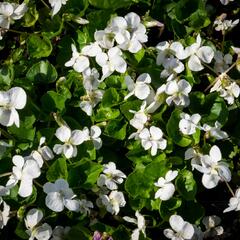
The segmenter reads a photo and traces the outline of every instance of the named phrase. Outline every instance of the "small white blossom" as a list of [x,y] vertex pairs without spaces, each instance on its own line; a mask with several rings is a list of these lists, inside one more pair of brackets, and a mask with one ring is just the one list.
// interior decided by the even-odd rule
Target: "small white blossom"
[[110,48],[107,53],[101,52],[96,55],[96,61],[98,65],[102,67],[102,74],[101,81],[102,81],[109,76],[115,71],[119,72],[120,73],[125,73],[126,71],[127,65],[125,61],[122,57],[122,53],[120,49],[117,47],[112,47],[114,48]]
[[46,223],[40,225],[40,221],[42,220],[43,216],[43,214],[41,210],[34,208],[30,210],[29,210],[27,214],[25,220],[24,218],[25,224],[28,230],[26,232],[30,237],[29,236],[29,240],[35,240],[33,239],[42,240],[49,240],[52,234],[52,229],[50,225]]
[[56,226],[53,230],[52,234],[52,238],[49,240],[64,240],[67,236],[71,228],[69,226],[65,227],[60,226]]
[[124,50],[127,50],[132,53],[135,53],[142,49],[142,45],[141,43],[147,42],[148,38],[146,34],[146,30],[145,26],[141,23],[140,17],[135,13],[133,12],[129,12],[124,18],[122,17],[117,17],[113,18],[110,24],[110,27],[115,35],[114,37],[117,43],[118,43],[118,47]]
[[83,141],[92,141],[93,144],[96,150],[100,149],[102,146],[102,141],[100,137],[101,133],[101,128],[95,125],[92,126],[91,126],[90,130],[86,127],[85,126],[83,130],[82,130],[84,137],[85,140]]
[[199,123],[201,119],[201,116],[198,114],[194,114],[190,116],[190,115],[185,113],[181,113],[180,115],[181,119],[179,122],[179,128],[182,133],[186,135],[191,135],[195,133],[196,132],[196,128],[200,128]]
[[212,48],[208,46],[201,46],[202,39],[201,38],[199,34],[198,35],[195,43],[185,49],[185,50],[190,58],[189,58],[188,62],[188,66],[190,70],[195,71],[200,71],[204,68],[201,62],[208,63],[210,63],[212,60],[214,56],[214,52]]
[[165,229],[164,231],[164,235],[168,238],[172,240],[189,240],[193,237],[194,233],[194,229],[193,225],[188,222],[183,220],[181,216],[177,215],[172,215],[169,220],[170,225],[172,229]]
[[202,161],[201,161],[203,154],[197,151],[196,149],[192,148],[188,148],[185,153],[185,160],[190,160],[191,158],[191,163],[192,169],[193,171],[196,165],[197,165],[197,166],[202,164]]
[[222,73],[227,70],[232,63],[232,57],[229,53],[225,55],[220,51],[216,51],[214,54],[214,59],[215,61],[214,66],[214,70],[218,73]]
[[189,105],[190,103],[190,101],[188,95],[191,91],[192,87],[191,86],[186,80],[182,79],[178,81],[174,80],[167,82],[165,89],[165,93],[170,96],[166,98],[166,102],[169,106],[170,105],[173,103],[177,106],[181,106],[185,107]]
[[1,2],[0,5],[0,27],[3,28],[8,29],[10,28],[10,24],[15,20],[18,20],[24,16],[28,9],[27,5],[24,3],[23,3],[20,5],[13,3],[5,2]]
[[3,229],[4,226],[6,226],[8,221],[10,217],[9,214],[10,216],[10,207],[6,202],[1,199],[1,196],[0,199],[0,205],[3,205],[3,210],[0,210],[0,229]]
[[229,204],[228,208],[227,208],[223,211],[224,213],[227,212],[235,210],[235,211],[239,211],[240,209],[240,188],[238,188],[235,193],[233,197],[230,198],[229,202],[228,206]]
[[103,30],[95,31],[94,36],[95,41],[99,44],[99,46],[105,49],[109,49],[113,48],[115,39],[114,38],[115,35],[110,27],[108,27]]
[[138,240],[141,232],[146,238],[145,228],[146,230],[146,225],[145,221],[144,216],[139,213],[139,211],[135,211],[137,212],[135,214],[136,218],[133,218],[126,216],[122,218],[126,221],[134,224],[137,225],[137,228],[133,230],[133,233],[131,235],[131,240]]
[[21,197],[27,197],[31,195],[32,194],[32,190],[33,180],[34,179],[40,176],[41,173],[40,168],[38,164],[34,159],[30,159],[24,158],[23,157],[19,155],[15,155],[14,157],[13,155],[12,161],[14,165],[12,171],[12,175],[10,176],[8,181],[6,185],[9,189],[10,188],[14,187],[19,181],[21,181],[18,193]]
[[113,190],[115,191],[110,191],[112,192],[108,195],[101,195],[99,196],[102,203],[106,208],[107,211],[114,215],[117,215],[119,213],[120,209],[120,207],[124,207],[126,203],[123,193],[119,191]]
[[220,140],[228,138],[228,134],[224,131],[223,132],[220,128],[223,126],[217,121],[216,120],[214,127],[211,126],[207,124],[204,124],[202,128],[208,135],[208,137],[212,137],[218,140]]
[[233,81],[225,74],[221,74],[217,79],[217,80],[214,85],[210,90],[210,92],[214,92],[215,91],[219,92],[220,96],[224,98],[228,103],[230,105],[232,105],[234,102],[235,98],[238,98],[240,94],[240,89],[237,83]]
[[222,157],[220,149],[215,145],[210,149],[209,154],[210,155],[206,155],[202,156],[201,161],[201,165],[194,165],[195,168],[199,171],[203,173],[202,180],[203,185],[208,189],[211,189],[217,186],[219,181],[225,181],[229,182],[231,179],[231,172],[228,167],[228,166],[225,162],[221,161]]
[[172,182],[177,176],[178,175],[178,171],[174,171],[170,170],[166,173],[165,178],[161,177],[158,180],[154,185],[160,188],[155,194],[155,198],[159,198],[163,201],[169,200],[173,195],[175,191],[175,187],[173,183]]
[[206,231],[204,233],[204,238],[208,238],[218,236],[223,234],[224,230],[222,226],[217,226],[220,224],[221,220],[218,216],[214,215],[210,216],[207,216],[203,218],[202,222],[204,225],[206,229]]
[[68,0],[49,0],[49,2],[52,8],[52,13],[51,11],[52,16],[56,15],[60,10],[63,4],[64,5],[66,4]]
[[223,32],[228,31],[235,27],[239,22],[239,19],[237,19],[233,21],[233,20],[217,19],[216,19],[213,24],[213,26],[217,26],[215,28],[216,31],[221,31]]
[[94,207],[92,202],[90,201],[85,200],[87,199],[81,199],[83,200],[79,200],[79,209],[80,213],[84,214],[85,215],[90,214],[91,209]]
[[77,147],[75,146],[82,144],[85,140],[86,142],[86,137],[84,133],[85,132],[80,130],[76,130],[70,131],[72,130],[68,127],[64,125],[57,129],[55,135],[60,141],[64,143],[63,145],[59,144],[55,144],[53,150],[56,154],[64,154],[66,158],[70,158],[78,156],[77,155]]
[[163,138],[163,133],[161,129],[157,127],[153,126],[151,126],[150,129],[145,128],[141,131],[139,135],[139,139],[141,140],[142,147],[146,150],[151,149],[151,155],[154,156],[157,154],[157,150],[159,149],[163,150],[167,147],[167,143],[166,139]]
[[37,150],[32,151],[31,156],[34,160],[36,160],[40,168],[42,167],[44,160],[49,161],[47,160],[52,160],[54,157],[54,155],[51,149],[47,146],[41,146],[45,143],[46,139],[45,137],[41,137],[40,140],[39,145]]
[[149,96],[150,92],[150,88],[149,84],[151,83],[151,78],[149,74],[145,73],[143,73],[137,78],[135,84],[134,82],[130,76],[126,76],[125,79],[126,84],[129,92],[129,94],[125,96],[125,100],[129,98],[130,96],[135,95],[138,99],[143,100],[147,98]]
[[20,87],[14,87],[7,91],[0,91],[0,124],[4,125],[5,126],[12,126],[14,123],[18,128],[20,124],[20,122],[18,112],[17,113],[16,109],[22,109],[26,106],[27,96],[24,90]]
[[48,194],[47,195],[45,201],[46,206],[50,209],[56,212],[60,212],[64,210],[64,206],[65,207],[71,211],[79,212],[79,200],[74,199],[76,196],[73,192],[71,188],[69,188],[69,185],[67,181],[63,179],[59,179],[54,182],[56,183],[45,183],[43,187],[43,191]]
[[130,125],[132,126],[139,131],[141,131],[144,127],[144,126],[148,119],[148,117],[146,113],[146,101],[143,101],[142,105],[141,106],[139,111],[128,110],[130,111],[128,112],[134,113],[134,117],[130,120]]
[[108,164],[104,164],[103,174],[100,175],[97,182],[97,185],[101,187],[105,186],[109,189],[111,190],[115,190],[119,187],[118,186],[117,184],[121,184],[124,180],[125,177],[126,179],[126,175],[121,171],[117,169],[116,170],[116,166],[114,162],[109,162]]
[[82,97],[81,96],[80,108],[89,116],[91,116],[93,112],[93,109],[102,99],[104,92],[103,90],[98,89],[99,83],[99,75],[98,71],[94,68],[90,70],[89,68],[83,72],[83,85],[86,91],[86,95]]

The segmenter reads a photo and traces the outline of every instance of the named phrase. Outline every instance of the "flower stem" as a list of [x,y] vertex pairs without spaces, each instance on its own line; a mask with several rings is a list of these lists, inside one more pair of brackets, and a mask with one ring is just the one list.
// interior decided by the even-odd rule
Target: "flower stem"
[[8,172],[6,173],[0,174],[0,179],[2,177],[9,176],[13,173],[12,172]]
[[226,180],[223,181],[225,182],[228,189],[234,198],[235,195],[232,189]]
[[44,6],[48,9],[50,9],[50,8],[47,3],[46,4],[44,0],[40,0]]
[[43,188],[43,185],[42,185],[38,182],[35,180],[34,179],[34,183],[41,188]]

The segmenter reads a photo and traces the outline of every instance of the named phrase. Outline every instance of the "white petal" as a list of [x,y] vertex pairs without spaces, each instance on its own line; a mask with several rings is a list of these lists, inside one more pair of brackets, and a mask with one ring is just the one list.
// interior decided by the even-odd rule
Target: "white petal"
[[8,93],[10,96],[10,105],[15,108],[17,109],[21,109],[25,107],[27,99],[27,96],[24,90],[20,87],[15,87],[11,88],[8,92]]
[[148,85],[143,83],[138,83],[137,85],[136,83],[135,90],[135,95],[138,99],[143,100],[147,98],[150,93],[150,89]]
[[56,130],[55,136],[62,142],[66,142],[70,139],[71,135],[71,129],[68,127],[64,125],[60,127]]
[[177,215],[172,215],[169,220],[170,225],[174,231],[175,230],[177,232],[183,231],[182,230],[183,228],[185,223],[181,216]]
[[81,73],[82,72],[88,68],[90,64],[88,57],[84,56],[79,56],[76,60],[75,64],[73,65],[73,69],[77,72]]
[[187,222],[185,222],[185,223],[182,230],[182,235],[183,239],[192,239],[192,238],[194,234],[194,229],[192,225],[193,224],[191,224]]
[[63,211],[64,207],[63,200],[61,194],[57,192],[51,192],[47,194],[45,201],[46,206],[50,209],[56,212],[60,212]]
[[139,76],[136,81],[137,82],[151,83],[151,78],[149,74],[148,73],[144,73],[140,75]]
[[33,229],[33,227],[37,225],[41,220],[43,217],[43,212],[41,210],[34,208],[30,210],[29,210],[26,216],[25,223],[27,228],[29,229]]
[[211,158],[214,162],[217,162],[221,160],[222,158],[221,152],[219,148],[215,145],[210,149],[210,150],[209,154]]
[[27,197],[31,195],[32,193],[32,178],[25,177],[24,176],[21,180],[20,186],[18,192],[18,194],[22,197]]
[[208,46],[204,46],[202,47],[197,51],[197,55],[202,61],[206,63],[210,63],[212,60],[214,56],[214,52],[212,48]]
[[220,179],[220,177],[216,174],[203,174],[202,178],[202,182],[204,186],[208,189],[212,189],[212,188],[216,187]]
[[192,55],[189,59],[188,64],[189,69],[193,71],[200,71],[204,68],[201,63],[201,62],[197,56],[196,55]]
[[178,171],[177,170],[171,171],[173,170],[170,170],[166,173],[165,178],[167,182],[169,182],[173,180],[177,177],[178,173]]
[[82,144],[85,140],[85,135],[83,131],[79,130],[74,130],[71,135],[70,142],[74,145],[78,145]]
[[73,211],[78,212],[80,207],[80,204],[78,200],[65,199],[64,202],[64,204],[66,207],[67,208],[71,211]]

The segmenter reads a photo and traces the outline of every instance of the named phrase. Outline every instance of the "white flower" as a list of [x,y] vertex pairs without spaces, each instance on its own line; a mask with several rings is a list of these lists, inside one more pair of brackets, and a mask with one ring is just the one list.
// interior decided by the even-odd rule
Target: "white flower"
[[119,44],[118,47],[124,50],[128,50],[129,52],[134,53],[138,52],[142,47],[142,43],[147,42],[148,39],[146,33],[146,29],[144,25],[140,22],[140,18],[136,13],[132,12],[129,12],[124,18],[122,17],[117,17],[113,18],[110,24],[110,27],[115,35],[114,37],[117,43]]
[[220,19],[216,19],[213,24],[213,26],[217,26],[215,28],[216,31],[224,31],[222,32],[228,31],[235,27],[239,22],[239,19],[233,20],[235,21],[230,20]]
[[185,113],[181,113],[180,115],[181,119],[179,122],[179,128],[182,133],[186,135],[191,135],[195,133],[196,132],[196,128],[199,128],[199,121],[201,120],[201,116],[198,114],[194,114],[190,116],[190,115]]
[[107,164],[102,165],[104,166],[103,174],[100,175],[97,182],[97,185],[101,187],[105,186],[109,189],[111,190],[115,190],[119,187],[118,186],[117,184],[121,184],[122,183],[124,178],[126,178],[126,175],[121,171],[117,169],[116,170],[116,166],[114,162],[110,162]]
[[85,140],[83,141],[92,141],[95,148],[96,149],[98,150],[99,149],[102,147],[102,141],[100,137],[101,133],[101,128],[95,125],[91,126],[90,130],[86,127],[84,127],[83,132],[82,130]]
[[193,148],[188,148],[185,153],[185,160],[187,160],[191,159],[191,163],[192,169],[193,171],[195,167],[197,164],[197,166],[202,164],[202,160],[201,160],[203,155],[195,149]]
[[56,15],[60,10],[63,4],[64,5],[66,4],[68,0],[49,0],[49,2],[52,8],[52,13],[51,11],[52,16]]
[[151,149],[151,155],[154,156],[157,154],[157,150],[159,149],[164,150],[167,146],[167,142],[164,138],[163,140],[163,133],[161,129],[157,127],[153,126],[151,126],[149,130],[146,128],[145,128],[140,132],[139,137],[141,141],[142,147],[146,150]]
[[14,157],[13,155],[12,161],[14,165],[12,171],[12,175],[10,176],[8,181],[6,185],[8,188],[12,188],[14,186],[20,181],[21,181],[18,193],[21,197],[27,197],[31,195],[32,194],[32,190],[33,180],[34,179],[40,176],[41,172],[38,164],[35,160],[31,159],[24,159],[23,157],[19,155],[15,155]]
[[83,200],[79,200],[79,211],[83,214],[85,215],[90,214],[91,209],[90,211],[90,209],[94,207],[92,202],[90,201],[85,200],[87,199],[81,199]]
[[82,144],[85,140],[86,142],[86,137],[84,133],[85,132],[80,130],[76,130],[70,131],[72,130],[68,127],[64,125],[57,129],[55,135],[60,141],[64,143],[63,145],[59,144],[55,144],[53,150],[56,154],[64,154],[66,158],[70,158],[78,156],[77,155],[77,147],[75,146]]
[[169,105],[173,104],[172,103],[172,102],[176,105],[185,107],[189,105],[190,103],[188,95],[191,91],[191,86],[186,80],[182,79],[178,81],[174,80],[167,82],[165,89],[165,93],[171,96],[167,97],[166,102]]
[[126,203],[123,193],[119,191],[114,191],[116,190],[110,192],[109,196],[105,195],[101,195],[99,196],[102,203],[106,208],[107,211],[114,215],[117,215],[119,213],[120,209],[120,207],[124,207]]
[[218,140],[224,139],[228,138],[228,134],[224,131],[220,130],[221,126],[222,127],[220,123],[217,121],[216,120],[214,127],[211,126],[207,124],[204,124],[202,128],[209,136],[209,137],[213,137]]
[[25,224],[28,230],[26,231],[29,236],[29,240],[32,240],[36,238],[38,240],[46,240],[50,239],[52,233],[52,229],[50,225],[46,223],[39,225],[43,217],[43,214],[41,210],[34,208],[30,210],[29,210],[27,214],[25,220],[24,218]]
[[5,2],[1,2],[0,5],[0,27],[2,28],[9,29],[10,25],[13,20],[17,20],[23,17],[25,13],[26,13],[28,9],[26,4],[24,3],[23,3],[20,5],[13,3]]
[[37,150],[32,151],[30,158],[32,157],[35,161],[36,160],[40,168],[42,167],[44,160],[49,161],[47,160],[52,160],[54,157],[54,155],[51,149],[47,146],[41,146],[45,143],[46,139],[45,137],[41,137],[40,140],[39,145]]
[[204,68],[201,62],[201,61],[205,63],[210,63],[212,60],[214,56],[214,52],[212,48],[208,46],[201,46],[201,42],[202,42],[200,35],[198,34],[197,38],[195,43],[185,49],[185,50],[190,57],[188,61],[188,66],[190,70],[195,71],[200,71]]
[[130,93],[124,97],[125,100],[129,98],[130,96],[135,95],[138,99],[143,100],[147,98],[149,96],[150,92],[150,88],[149,84],[151,83],[151,78],[149,74],[145,73],[143,73],[137,78],[135,84],[134,82],[130,76],[126,76],[125,78],[125,82]]
[[222,73],[227,70],[232,63],[232,57],[229,53],[225,55],[220,51],[216,51],[214,54],[215,63],[214,64],[214,70],[218,73]]
[[0,91],[0,123],[5,126],[12,126],[14,123],[18,128],[19,126],[19,117],[18,113],[15,109],[22,109],[24,108],[26,104],[27,96],[24,90],[20,87],[14,87],[9,90],[5,92],[6,91]]
[[235,1],[233,0],[220,0],[220,2],[224,5],[230,4],[228,3]]
[[71,188],[69,188],[68,182],[63,179],[59,179],[54,182],[56,183],[45,183],[43,187],[43,191],[48,194],[47,195],[45,201],[46,206],[50,209],[56,212],[60,212],[64,210],[64,206],[65,207],[71,211],[75,211],[78,212],[79,210],[79,200],[74,199],[76,196],[73,192]]
[[137,212],[135,214],[136,218],[132,218],[127,216],[123,217],[124,220],[128,222],[133,223],[137,225],[137,227],[133,232],[131,235],[131,240],[138,240],[141,232],[146,238],[146,234],[145,232],[146,226],[144,216],[139,213],[139,211],[135,211]]
[[223,73],[218,77],[216,82],[212,88],[211,87],[210,92],[214,92],[215,91],[219,92],[220,96],[224,98],[228,103],[228,104],[232,105],[234,102],[235,98],[238,98],[240,94],[240,89],[237,83],[231,80],[227,75]]
[[86,91],[86,95],[82,97],[81,96],[80,108],[89,116],[91,116],[93,112],[93,109],[102,99],[104,92],[103,90],[99,90],[98,88],[99,82],[99,75],[98,71],[94,68],[90,70],[89,68],[83,72],[83,85]]
[[169,200],[173,195],[175,191],[175,187],[174,184],[170,183],[177,177],[178,173],[178,171],[174,171],[170,170],[166,173],[165,178],[161,177],[158,180],[154,185],[160,188],[155,194],[155,198],[159,198],[163,201]]
[[174,240],[189,240],[193,237],[194,233],[194,229],[193,225],[183,220],[181,216],[177,215],[172,215],[169,220],[170,225],[172,229],[165,229],[164,231],[164,235],[168,238]]
[[147,116],[145,108],[146,108],[146,101],[143,101],[142,105],[141,106],[139,111],[128,110],[130,111],[128,112],[134,113],[134,117],[130,120],[130,125],[131,125],[139,131],[141,131],[144,127],[144,126],[148,119],[148,116]]
[[120,73],[125,73],[126,71],[127,65],[125,61],[122,57],[122,53],[120,49],[117,47],[112,47],[114,48],[110,48],[107,53],[102,52],[97,54],[96,57],[96,61],[98,65],[102,67],[102,74],[101,81],[102,81],[109,76],[115,71],[116,71]]
[[200,165],[194,165],[195,168],[199,171],[203,173],[202,180],[203,185],[208,189],[211,189],[217,186],[219,181],[225,181],[229,182],[231,179],[231,172],[229,169],[227,164],[221,161],[222,157],[220,149],[215,145],[210,149],[209,155],[206,155],[202,156],[201,160],[202,166]]
[[65,227],[59,226],[57,226],[53,229],[52,236],[51,240],[64,240],[67,236],[71,228],[69,226]]
[[204,238],[208,238],[217,236],[223,234],[224,230],[222,226],[217,226],[220,224],[221,220],[218,216],[214,215],[210,216],[207,216],[202,219],[202,223],[203,223],[206,229],[206,231],[204,233]]
[[227,212],[235,210],[235,211],[239,211],[240,209],[240,188],[238,188],[235,193],[233,197],[230,198],[229,203],[228,205],[230,206],[223,211],[224,213]]
[[68,61],[65,64],[66,67],[73,67],[73,69],[77,72],[81,73],[87,70],[89,67],[90,66],[89,57],[94,57],[98,54],[102,52],[101,48],[99,47],[97,43],[92,43],[94,44],[86,45],[86,46],[82,48],[81,53],[78,52],[76,47],[73,43],[71,46],[72,50],[72,58]]
[[4,204],[3,205],[3,210],[0,210],[0,229],[3,229],[4,226],[6,226],[8,221],[10,217],[9,218],[10,211],[10,207],[6,202],[1,199],[1,196],[0,198],[0,205]]
[[94,36],[95,41],[99,44],[102,48],[107,49],[113,48],[114,44],[114,37],[115,35],[110,27],[108,27],[103,30],[95,31]]

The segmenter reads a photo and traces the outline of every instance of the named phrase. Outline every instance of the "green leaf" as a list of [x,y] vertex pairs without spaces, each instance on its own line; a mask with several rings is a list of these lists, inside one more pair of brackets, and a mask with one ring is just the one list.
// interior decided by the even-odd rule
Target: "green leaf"
[[28,10],[24,16],[24,21],[23,26],[25,27],[29,27],[34,26],[34,25],[38,19],[39,18],[39,14],[37,10],[36,9],[36,5],[31,5],[33,6],[28,6]]
[[103,96],[102,101],[102,106],[105,107],[110,107],[114,106],[118,104],[120,98],[118,93],[116,89],[114,88],[110,88],[106,90]]
[[160,215],[163,220],[168,221],[169,217],[175,213],[176,213],[177,209],[181,206],[182,202],[183,201],[179,198],[172,197],[172,198],[167,201],[161,201],[159,211]]
[[167,123],[167,132],[169,136],[173,139],[173,142],[182,147],[185,147],[191,144],[192,143],[192,139],[189,137],[184,136],[180,134],[179,127],[180,115],[181,111],[177,109],[175,109],[172,113],[170,118],[168,122]]
[[134,55],[135,58],[138,63],[142,60],[145,54],[145,49],[143,48],[136,53]]
[[47,61],[40,61],[32,66],[28,71],[26,75],[27,78],[31,81],[33,81],[37,83],[51,83],[57,80],[57,72],[54,66]]
[[47,111],[48,112],[55,112],[56,110],[63,111],[65,107],[65,103],[66,99],[64,95],[56,93],[57,92],[52,91],[48,91],[47,93],[42,96],[41,101],[43,109]]
[[58,179],[62,178],[66,180],[67,180],[68,176],[68,172],[66,160],[65,158],[58,158],[58,159],[54,161],[54,162],[49,168],[46,174],[46,177],[49,182],[53,182],[57,180]]
[[131,110],[138,111],[141,105],[141,101],[139,100],[136,100],[132,101],[128,101],[120,106],[120,109],[123,115],[129,120],[131,120],[133,117],[133,113],[129,112],[129,110]]
[[91,189],[95,183],[96,183],[100,173],[102,172],[103,168],[100,164],[86,160],[83,160],[75,166],[72,166],[69,171],[68,181],[70,185],[75,186],[80,186],[85,189]]
[[108,136],[116,139],[123,140],[125,139],[126,135],[126,131],[127,123],[124,123],[124,121],[117,119],[115,120],[113,120],[109,121],[105,129],[104,133]]
[[52,45],[50,41],[47,37],[43,36],[42,37],[36,34],[31,34],[28,38],[26,44],[27,42],[27,47],[29,55],[34,58],[48,57],[51,54],[52,50]]
[[131,173],[128,177],[125,183],[125,188],[131,197],[136,198],[138,197],[143,198],[149,198],[154,185],[154,181],[158,178],[162,176],[164,176],[167,171],[167,162],[162,160],[163,161],[161,161],[156,160],[151,163],[146,166],[146,167],[138,169]]
[[14,78],[14,70],[13,65],[3,65],[1,69],[0,67],[0,86],[6,86],[4,85],[10,86]]
[[117,109],[105,108],[101,108],[97,110],[97,114],[95,116],[95,121],[100,122],[113,119],[117,118],[120,114],[120,111]]
[[120,1],[116,0],[89,0],[89,3],[95,7],[103,9],[113,9],[115,10],[119,8],[125,8],[131,5],[135,1],[131,0],[124,0]]
[[183,170],[181,171],[180,171],[177,178],[176,179],[176,188],[179,193],[183,198],[187,200],[191,200],[195,199],[195,196],[197,192],[197,185],[193,177],[193,173],[187,170]]
[[223,98],[220,97],[219,98],[217,93],[211,93],[207,95],[204,106],[205,110],[205,113],[203,117],[202,118],[202,122],[210,124],[209,123],[215,124],[214,123],[217,121],[223,125],[227,122],[228,118],[228,114],[229,114],[227,106]]

